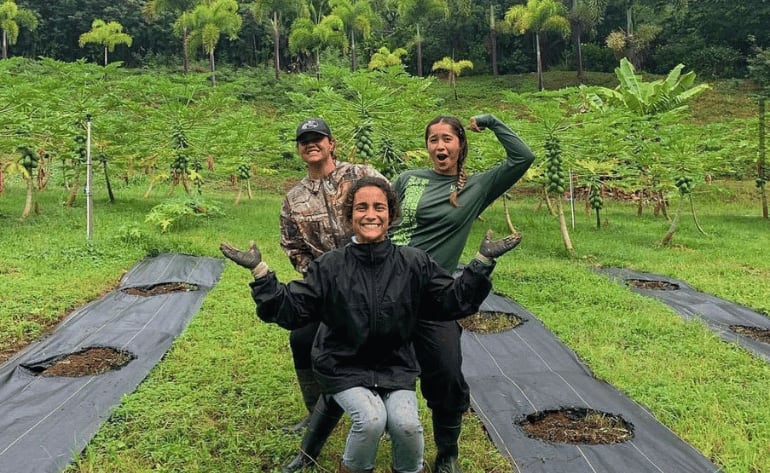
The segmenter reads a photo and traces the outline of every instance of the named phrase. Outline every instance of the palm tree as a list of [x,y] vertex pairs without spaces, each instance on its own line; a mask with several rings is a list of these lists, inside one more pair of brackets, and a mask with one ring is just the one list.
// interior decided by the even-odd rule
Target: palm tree
[[450,86],[453,88],[455,100],[458,100],[458,97],[456,87],[456,77],[459,76],[464,69],[473,69],[473,63],[469,60],[463,60],[455,61],[451,58],[445,57],[438,61],[435,62],[432,67],[432,71],[441,70],[448,70]]
[[100,19],[95,19],[92,23],[92,29],[88,32],[81,34],[79,41],[80,47],[84,47],[86,44],[95,43],[103,47],[104,55],[104,65],[108,65],[108,51],[113,52],[117,44],[126,44],[129,48],[132,43],[132,37],[124,32],[121,24],[114,21],[106,22]]
[[258,0],[250,6],[250,10],[257,23],[267,22],[272,33],[274,56],[274,67],[276,81],[280,76],[280,36],[282,23],[281,16],[298,16],[302,8],[301,2],[297,1],[275,0]]
[[565,16],[566,8],[558,0],[527,0],[527,5],[514,5],[506,12],[505,19],[506,23],[513,29],[514,33],[518,35],[530,32],[535,33],[537,62],[538,90],[543,91],[543,75],[540,44],[540,36],[547,31],[557,32],[565,36],[569,35],[570,29],[569,22]]
[[210,64],[212,85],[216,87],[215,66],[215,49],[221,35],[227,33],[229,40],[236,40],[242,25],[242,18],[238,12],[238,3],[234,0],[215,0],[209,3],[200,4],[189,14],[185,14],[180,18],[179,25],[190,26],[190,39],[194,44],[203,46],[204,50],[208,55]]
[[[151,0],[142,6],[142,11],[145,17],[148,21],[152,21],[160,17],[163,12],[170,12],[179,17],[185,12],[191,10],[198,2],[198,0]],[[189,71],[189,52],[188,47],[189,35],[189,31],[184,27],[176,33],[182,38],[183,60],[183,70],[185,74]]]
[[572,36],[576,54],[577,66],[577,77],[581,82],[584,77],[584,70],[582,56],[582,36],[583,32],[592,30],[601,22],[609,0],[572,0],[572,5],[569,14],[569,18],[572,30]]
[[347,46],[347,41],[342,20],[337,15],[327,15],[321,18],[312,19],[308,16],[298,17],[292,25],[289,37],[289,45],[290,51],[294,54],[302,53],[314,55],[316,70],[317,75],[320,71],[320,51],[325,48],[330,47],[338,47],[344,51]]
[[447,0],[396,0],[398,4],[397,13],[404,23],[415,23],[416,34],[414,40],[417,52],[417,76],[422,77],[423,73],[422,66],[422,46],[423,38],[420,31],[420,26],[422,22],[427,22],[439,16],[446,18],[449,14],[450,10]]
[[349,39],[349,49],[351,57],[351,71],[354,72],[357,68],[356,44],[355,39],[356,33],[360,33],[363,39],[367,39],[371,36],[372,24],[376,17],[368,0],[329,0],[329,5],[332,9],[331,14],[340,18],[348,31]]
[[9,44],[12,45],[16,44],[21,26],[31,31],[36,30],[38,25],[38,17],[30,10],[18,7],[14,0],[4,0],[0,5],[0,28],[2,31],[2,58],[7,59],[7,48]]

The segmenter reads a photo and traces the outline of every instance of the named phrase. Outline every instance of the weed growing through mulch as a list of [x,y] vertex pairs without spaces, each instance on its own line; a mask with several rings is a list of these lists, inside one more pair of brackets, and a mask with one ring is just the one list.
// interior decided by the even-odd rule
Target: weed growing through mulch
[[633,437],[633,426],[617,415],[584,408],[565,408],[556,410],[549,410],[529,415],[519,424],[530,437],[552,442],[575,444],[587,444],[591,445],[620,443],[629,440]]
[[513,314],[498,312],[480,311],[475,314],[459,320],[462,327],[466,330],[479,333],[498,333],[510,330],[520,325],[523,321],[521,318]]

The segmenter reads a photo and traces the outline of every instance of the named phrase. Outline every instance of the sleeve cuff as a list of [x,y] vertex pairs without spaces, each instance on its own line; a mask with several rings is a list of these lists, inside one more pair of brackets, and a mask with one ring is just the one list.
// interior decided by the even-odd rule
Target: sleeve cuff
[[252,276],[253,274],[254,279],[259,279],[265,276],[268,272],[269,268],[267,264],[263,261],[261,261],[256,267],[251,270]]

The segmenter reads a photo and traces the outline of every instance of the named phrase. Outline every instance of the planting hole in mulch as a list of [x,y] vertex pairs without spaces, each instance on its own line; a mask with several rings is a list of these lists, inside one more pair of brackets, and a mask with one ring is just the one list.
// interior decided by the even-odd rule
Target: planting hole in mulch
[[149,296],[179,292],[187,292],[200,290],[199,289],[198,285],[180,282],[173,282],[171,283],[163,283],[154,285],[133,287],[122,289],[122,292],[130,295],[145,296]]
[[565,408],[554,410],[548,410],[529,415],[519,423],[529,437],[551,442],[574,444],[586,444],[590,445],[609,444],[624,442],[633,438],[633,425],[623,420],[621,416],[584,408]]
[[759,341],[765,343],[770,343],[770,329],[753,326],[737,325],[730,325],[729,327],[732,331],[736,333]]
[[123,367],[135,358],[131,353],[107,347],[89,347],[78,352],[56,357],[34,365],[23,366],[43,377],[77,377],[97,375]]
[[481,333],[498,333],[513,329],[524,322],[521,318],[513,314],[498,312],[480,311],[472,315],[458,321],[464,329],[469,331]]
[[628,286],[644,289],[657,290],[679,290],[680,288],[678,284],[657,280],[626,279],[626,282]]

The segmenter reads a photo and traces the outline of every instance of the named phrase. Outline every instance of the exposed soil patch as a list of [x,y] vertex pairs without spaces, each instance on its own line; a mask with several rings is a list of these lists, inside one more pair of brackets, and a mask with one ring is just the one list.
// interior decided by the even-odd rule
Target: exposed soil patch
[[551,442],[575,444],[587,444],[591,445],[620,443],[633,438],[633,426],[617,415],[584,408],[566,408],[555,410],[549,410],[529,415],[519,424],[530,437]]
[[148,286],[140,286],[121,289],[122,292],[130,295],[145,296],[149,296],[165,294],[177,292],[187,292],[200,290],[198,286],[193,284],[178,282],[173,282],[169,283],[164,283]]
[[680,286],[677,284],[664,281],[654,280],[626,279],[627,286],[634,287],[643,289],[658,290],[679,290]]
[[770,343],[770,329],[759,327],[754,326],[736,325],[730,325],[730,329],[737,334],[745,336],[759,341],[765,343]]
[[475,314],[459,320],[462,327],[466,330],[479,333],[498,333],[513,329],[524,322],[521,318],[513,314],[485,311],[480,311]]
[[107,347],[89,347],[78,352],[58,357],[40,364],[26,367],[42,376],[49,377],[76,377],[98,375],[124,366],[134,359],[133,355],[128,352]]

